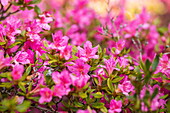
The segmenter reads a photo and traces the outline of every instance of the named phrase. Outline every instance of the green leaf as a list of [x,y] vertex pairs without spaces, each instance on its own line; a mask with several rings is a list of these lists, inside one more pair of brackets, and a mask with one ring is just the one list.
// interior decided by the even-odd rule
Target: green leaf
[[37,14],[38,15],[42,14],[41,13],[41,12],[40,8],[36,5],[35,5],[34,10]]
[[26,30],[24,30],[21,32],[21,36],[25,37]]
[[105,93],[104,96],[105,100],[109,102],[109,99]]
[[136,68],[135,66],[135,70],[137,73],[137,77],[139,81],[142,79],[142,75],[140,71],[140,67],[138,65]]
[[87,89],[90,83],[89,82],[81,89]]
[[114,55],[115,53],[116,48],[114,46],[111,50],[111,51]]
[[94,94],[91,94],[96,98],[102,98],[103,96],[104,95],[100,92],[98,92]]
[[156,55],[155,59],[153,61],[152,68],[152,72],[156,71],[156,69],[159,63],[159,55]]
[[81,98],[87,98],[87,94],[85,93],[80,92],[79,95]]
[[46,47],[50,46],[49,45],[44,39],[43,41],[43,45]]
[[104,103],[98,102],[94,103],[93,104],[92,102],[91,107],[99,109],[104,107]]
[[30,10],[34,8],[35,7],[29,6],[27,6],[27,9]]
[[158,98],[160,99],[164,99],[168,97],[168,94],[165,95],[160,97]]
[[84,105],[83,104],[78,102],[74,102],[75,106],[79,107],[83,107]]
[[7,43],[5,42],[0,42],[0,45],[5,45]]
[[8,47],[8,48],[12,48],[17,45],[23,43],[21,42],[16,42],[14,43],[9,46]]
[[33,81],[29,84],[28,88],[28,92],[29,92],[33,89],[32,88]]
[[149,71],[151,64],[151,63],[148,58],[145,62],[145,64],[147,71]]
[[48,57],[48,58],[52,60],[52,59],[56,59],[54,56],[48,53],[46,53]]
[[98,45],[98,52],[99,54],[102,53],[102,49],[100,45]]
[[78,51],[77,47],[75,46],[73,46],[72,51],[72,55],[76,54]]
[[38,4],[42,1],[40,0],[33,0],[28,3],[29,4]]
[[8,89],[12,87],[12,83],[8,82],[3,82],[5,83],[1,83],[0,86],[0,87],[4,87],[8,88]]
[[42,56],[39,57],[44,61],[47,60],[45,53],[43,53]]
[[18,84],[20,89],[25,93],[26,93],[25,84],[22,82],[21,82]]
[[158,93],[158,88],[155,88],[155,89],[152,95],[151,100],[155,99],[154,98]]
[[112,92],[114,91],[113,85],[110,79],[111,78],[108,78],[107,83],[107,85]]
[[122,77],[118,77],[113,80],[112,79],[112,83],[116,83],[120,81],[124,78],[124,76]]
[[16,110],[20,112],[26,112],[29,107],[30,107],[31,103],[30,101],[26,100],[21,104],[20,103],[17,107],[16,105]]
[[23,11],[25,11],[25,7],[21,7],[19,8]]
[[0,111],[3,111],[1,112],[8,110],[8,107],[6,106],[0,106]]
[[108,113],[108,111],[106,107],[104,107],[100,109],[103,113]]

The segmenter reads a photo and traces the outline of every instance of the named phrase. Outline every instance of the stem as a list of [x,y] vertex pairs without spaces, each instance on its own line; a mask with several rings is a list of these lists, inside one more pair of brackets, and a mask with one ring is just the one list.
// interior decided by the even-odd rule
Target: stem
[[16,13],[20,11],[21,10],[17,10],[13,12],[9,12],[6,16],[3,16],[3,13],[1,14],[0,21],[4,20],[11,15]]

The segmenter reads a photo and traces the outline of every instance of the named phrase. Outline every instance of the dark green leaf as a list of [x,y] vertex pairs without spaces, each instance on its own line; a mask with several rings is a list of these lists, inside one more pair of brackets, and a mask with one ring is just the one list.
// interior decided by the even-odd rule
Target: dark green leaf
[[98,102],[94,103],[93,104],[92,102],[91,107],[99,109],[99,108],[103,108],[104,107],[104,103]]
[[21,42],[16,42],[12,44],[7,48],[12,48],[17,45],[23,43]]
[[25,84],[21,82],[18,84],[20,89],[25,93],[26,93]]
[[156,69],[159,63],[159,55],[156,55],[155,59],[153,61],[152,68],[152,72],[156,71]]
[[118,77],[113,80],[112,79],[112,83],[116,83],[120,81],[124,78],[124,76],[122,77]]
[[155,88],[155,89],[152,95],[151,100],[155,99],[154,98],[158,93],[158,88]]
[[100,92],[98,92],[94,94],[91,94],[96,98],[102,98],[103,96],[104,95]]
[[41,13],[41,12],[40,8],[36,5],[35,5],[34,10],[37,14],[38,15],[42,14]]
[[114,91],[113,85],[110,79],[111,78],[108,78],[107,83],[107,85],[112,92]]

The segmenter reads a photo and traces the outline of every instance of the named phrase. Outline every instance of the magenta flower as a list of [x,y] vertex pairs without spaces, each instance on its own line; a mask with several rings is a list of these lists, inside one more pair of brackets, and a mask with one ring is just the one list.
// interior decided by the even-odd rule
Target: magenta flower
[[98,48],[98,46],[97,46],[93,48],[92,47],[92,43],[90,41],[86,41],[84,44],[84,49],[80,47],[76,48],[78,49],[78,57],[79,55],[80,59],[84,59],[82,60],[87,61],[92,58],[97,59],[99,58],[99,55],[96,55]]
[[96,111],[95,110],[91,110],[91,111],[87,109],[88,110],[78,110],[77,113],[96,113]]
[[115,62],[115,60],[112,56],[109,60],[105,59],[104,58],[105,63],[105,67],[109,75],[109,77],[114,69],[118,70],[120,69],[115,68],[115,67],[117,63],[117,59]]
[[61,51],[60,56],[65,58],[65,60],[69,60],[71,58],[71,54],[73,46],[67,46],[63,49],[61,49],[60,53]]
[[91,77],[87,75],[85,76],[80,76],[78,77],[71,75],[72,83],[77,89],[77,90],[81,90],[87,83],[90,78]]
[[133,91],[134,87],[128,79],[127,81],[127,77],[126,77],[123,82],[124,83],[119,84],[118,87],[124,95],[129,96],[129,94],[128,93],[132,91]]
[[12,74],[13,80],[19,80],[21,78],[24,71],[24,66],[22,65],[16,64],[18,65],[15,65],[13,70],[11,74]]
[[62,85],[67,88],[69,88],[70,84],[71,86],[71,81],[70,74],[67,70],[63,70],[61,73],[57,72],[52,73],[52,78],[56,85]]
[[1,0],[1,4],[4,6],[8,5],[8,1],[10,0]]
[[110,103],[110,109],[107,111],[110,113],[120,113],[121,111],[122,104],[121,100],[117,101],[113,99],[112,99]]
[[5,67],[8,66],[12,65],[10,64],[11,60],[11,58],[10,57],[6,58],[4,58],[4,53],[1,49],[0,52],[0,70]]
[[[59,50],[63,49],[67,46],[69,38],[67,36],[63,36],[62,31],[59,31],[54,34],[52,34],[53,39],[54,43],[51,45],[50,46],[54,49],[58,49]],[[53,48],[53,46],[54,46],[54,47]]]
[[67,65],[67,66],[69,70],[70,71],[78,76],[84,75],[88,75],[86,74],[88,73],[91,66],[87,64],[81,59],[77,59],[74,64],[73,62],[68,63],[72,65],[70,66],[71,65]]
[[51,89],[47,88],[42,88],[40,91],[41,98],[40,96],[39,103],[41,104],[45,102],[50,102],[52,99],[52,93]]
[[28,58],[29,56],[27,52],[24,52],[20,51],[15,55],[14,60],[14,62],[18,64],[18,63],[25,64],[29,64],[30,62]]
[[26,4],[27,3],[31,1],[32,0],[24,0]]
[[59,84],[55,85],[55,86],[53,90],[53,96],[58,96],[56,97],[62,98],[62,96],[67,95],[69,95],[67,94],[71,91],[70,88],[67,88],[62,85],[62,84]]
[[101,69],[98,69],[96,75],[92,75],[92,77],[97,77],[99,82],[99,84],[97,85],[101,86],[101,84],[103,80],[104,79],[100,76],[106,77],[104,78],[107,78],[107,76],[104,71],[103,68],[99,68]]
[[120,41],[116,42],[116,47],[115,54],[120,54],[120,53],[123,49],[125,46],[125,40],[118,40]]

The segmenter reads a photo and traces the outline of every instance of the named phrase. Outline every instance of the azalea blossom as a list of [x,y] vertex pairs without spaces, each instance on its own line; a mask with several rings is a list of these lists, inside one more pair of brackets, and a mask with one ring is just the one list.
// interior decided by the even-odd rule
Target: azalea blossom
[[25,64],[29,64],[30,63],[30,59],[29,61],[28,56],[29,56],[27,52],[24,52],[21,51],[17,52],[17,53],[14,58],[14,62],[18,64],[19,63]]
[[24,66],[22,65],[17,65],[19,64],[15,65],[13,70],[11,74],[12,74],[13,80],[19,80],[21,78],[24,71]]
[[99,58],[99,55],[96,55],[98,48],[98,46],[97,46],[93,48],[92,47],[92,43],[90,41],[86,41],[84,44],[84,49],[80,47],[76,48],[78,49],[78,57],[79,55],[80,59],[84,59],[82,60],[87,61],[92,58],[97,59]]
[[8,1],[10,0],[1,0],[1,4],[4,6],[8,5]]
[[110,113],[120,113],[122,111],[121,106],[122,108],[122,104],[121,100],[117,101],[113,99],[112,99],[110,103],[110,109],[107,111]]
[[4,58],[4,53],[1,49],[0,51],[0,70],[3,68],[7,66],[11,66],[10,61],[11,63],[11,58],[10,57]]
[[39,103],[41,104],[45,102],[50,102],[52,99],[52,93],[51,89],[47,88],[42,88],[40,91],[41,98],[40,96]]
[[65,58],[65,60],[68,60],[72,57],[71,54],[73,46],[67,46],[63,49],[61,49],[60,54],[60,56]]
[[61,84],[56,84],[54,87],[53,92],[53,96],[58,96],[56,97],[62,98],[62,96],[67,95],[69,95],[67,94],[71,91],[69,87],[65,87]]

